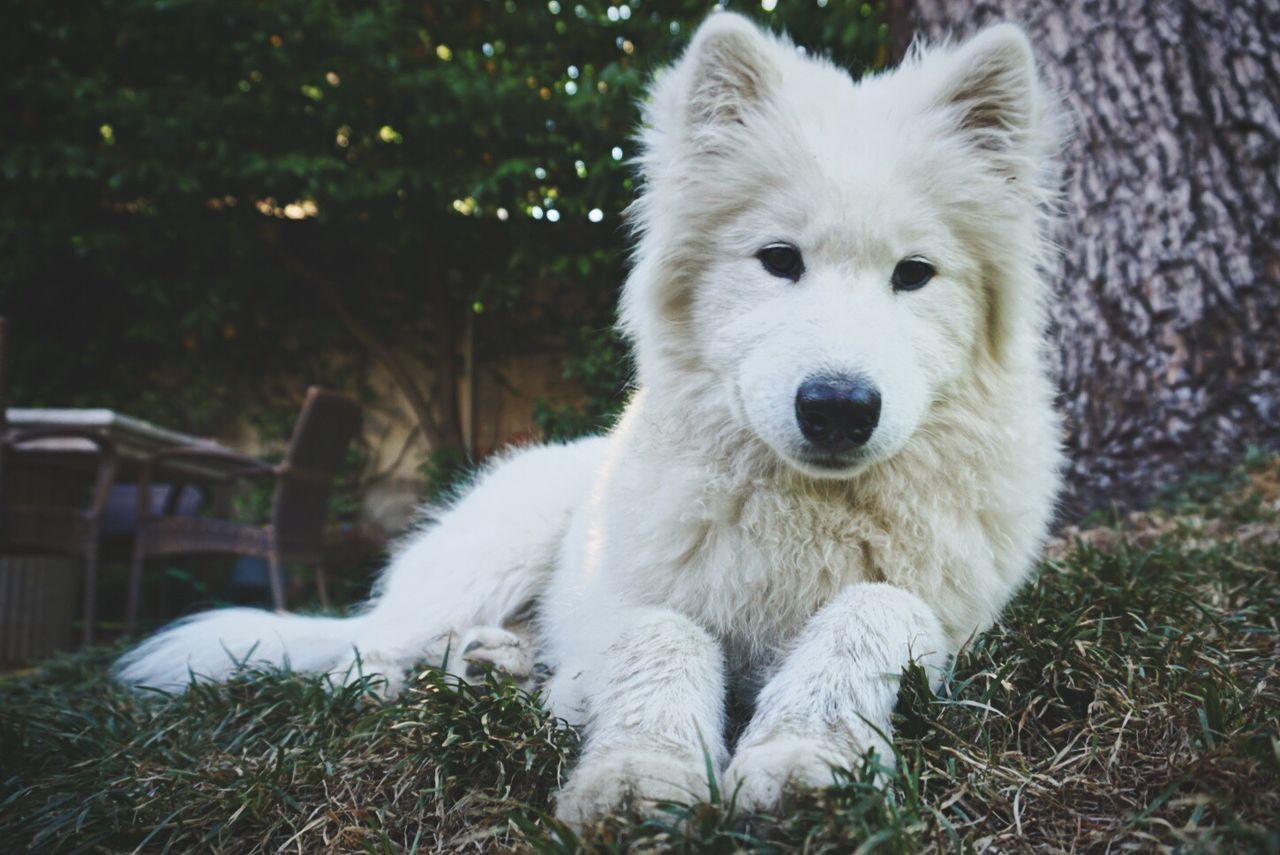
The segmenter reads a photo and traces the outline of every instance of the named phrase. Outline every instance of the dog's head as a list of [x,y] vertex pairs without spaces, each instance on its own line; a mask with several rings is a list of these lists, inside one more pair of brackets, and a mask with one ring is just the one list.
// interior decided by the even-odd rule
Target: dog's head
[[737,430],[746,430],[793,467],[816,477],[847,477],[906,446],[934,406],[985,359],[994,365],[1035,358],[1043,327],[1044,213],[1052,133],[1028,40],[1014,25],[996,25],[960,46],[918,50],[900,69],[854,83],[845,71],[809,56],[736,15],[718,12],[703,23],[682,59],[657,77],[646,109],[641,168],[645,189],[631,212],[639,234],[636,264],[623,295],[623,324],[637,348],[642,386],[700,390]]

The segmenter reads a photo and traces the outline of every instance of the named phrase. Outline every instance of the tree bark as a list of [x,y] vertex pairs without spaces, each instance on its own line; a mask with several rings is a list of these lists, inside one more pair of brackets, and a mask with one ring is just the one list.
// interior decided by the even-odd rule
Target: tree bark
[[1072,494],[1065,517],[1105,504],[1132,505],[1185,472],[1237,462],[1249,444],[1276,445],[1280,438],[1280,4],[1275,0],[1082,0],[907,0],[890,19],[911,22],[925,36],[965,35],[995,20],[1013,20],[1025,26],[1035,44],[1045,79],[1060,99],[1072,128],[1065,146],[1065,203],[1055,340],[1063,408],[1069,419]]

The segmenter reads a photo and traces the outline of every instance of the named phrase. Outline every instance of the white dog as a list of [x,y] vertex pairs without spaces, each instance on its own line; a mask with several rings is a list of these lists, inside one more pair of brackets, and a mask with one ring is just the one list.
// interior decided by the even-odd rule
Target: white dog
[[[787,783],[821,785],[871,747],[884,755],[901,669],[915,658],[936,672],[963,642],[989,625],[1031,569],[1044,539],[1059,485],[1059,428],[1044,350],[1054,127],[1026,37],[1013,25],[991,27],[961,46],[919,50],[898,70],[861,81],[730,14],[719,12],[704,22],[681,60],[657,78],[647,105],[641,162],[645,189],[633,208],[639,243],[621,310],[638,358],[639,389],[610,436],[515,452],[478,480],[471,492],[405,543],[364,612],[342,620],[233,609],[201,615],[161,633],[125,657],[118,672],[129,683],[180,689],[189,678],[224,679],[240,657],[343,675],[357,662],[396,681],[408,665],[458,651],[468,671],[485,662],[525,679],[537,657],[554,671],[544,690],[552,711],[586,727],[583,753],[557,801],[560,815],[577,823],[627,801],[691,800],[707,793],[705,752],[745,809],[774,807]],[[755,712],[734,747],[725,742],[726,695],[750,699]],[[532,645],[509,629],[531,613],[536,617]]]

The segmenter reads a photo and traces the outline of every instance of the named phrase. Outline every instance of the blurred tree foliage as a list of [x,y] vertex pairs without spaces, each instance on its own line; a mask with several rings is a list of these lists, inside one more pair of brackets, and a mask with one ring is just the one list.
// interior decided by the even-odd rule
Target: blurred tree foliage
[[[553,435],[566,437],[609,421],[625,380],[624,349],[609,330],[617,287],[626,272],[620,213],[635,191],[627,162],[646,76],[680,50],[709,3],[444,0],[369,3],[352,0],[69,0],[57,3],[15,0],[0,10],[0,96],[8,118],[0,160],[0,311],[14,317],[13,400],[21,405],[109,405],[180,428],[211,433],[270,402],[292,421],[293,404],[309,381],[355,388],[370,365],[380,365],[410,402],[432,448],[452,456],[462,447],[457,383],[468,338],[478,360],[566,344],[579,353],[565,367],[593,396],[584,410],[539,406],[539,422]],[[858,72],[883,60],[880,8],[869,3],[782,1],[776,10],[743,8]]]

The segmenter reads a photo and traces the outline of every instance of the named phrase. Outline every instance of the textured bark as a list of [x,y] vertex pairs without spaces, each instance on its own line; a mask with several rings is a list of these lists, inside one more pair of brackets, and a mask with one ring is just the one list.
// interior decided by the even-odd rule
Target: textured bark
[[1065,196],[1059,304],[1055,312],[1059,378],[1069,425],[1073,488],[1065,516],[1112,502],[1128,506],[1186,471],[1238,461],[1248,444],[1277,445],[1280,431],[1280,0],[1090,0],[1065,3],[1055,0],[906,0],[897,15],[928,36],[964,35],[994,20],[1012,20],[1025,25],[1036,45],[1046,80],[1059,96],[1072,129],[1065,148]]

